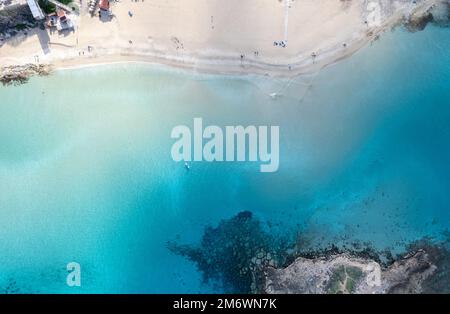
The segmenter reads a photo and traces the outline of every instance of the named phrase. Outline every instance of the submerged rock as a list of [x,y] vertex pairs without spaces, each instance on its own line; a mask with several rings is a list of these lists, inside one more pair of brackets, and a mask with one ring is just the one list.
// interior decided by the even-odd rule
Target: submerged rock
[[229,219],[220,221],[217,227],[207,227],[203,235],[200,246],[183,245],[173,242],[168,242],[168,248],[173,252],[186,257],[195,263],[203,275],[205,282],[210,283],[216,283],[220,289],[226,292],[241,293],[247,293],[255,291],[256,283],[262,279],[258,276],[263,274],[261,269],[268,265],[276,266],[280,263],[286,250],[283,243],[264,231],[258,219],[254,218],[251,212],[244,211]]
[[431,12],[427,12],[429,13],[423,15],[417,16],[411,16],[409,20],[405,22],[405,26],[409,31],[414,32],[424,30],[425,28],[428,24],[429,23],[433,21],[433,16]]
[[40,64],[26,64],[24,65],[12,66],[2,67],[0,73],[0,81],[3,85],[20,84],[26,83],[30,77],[35,75],[44,76],[50,74],[52,68],[48,65]]

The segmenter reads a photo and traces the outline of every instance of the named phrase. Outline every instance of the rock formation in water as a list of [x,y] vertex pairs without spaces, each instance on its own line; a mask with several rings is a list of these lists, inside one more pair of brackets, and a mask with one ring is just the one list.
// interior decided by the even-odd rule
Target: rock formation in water
[[40,64],[26,64],[24,65],[12,66],[2,67],[0,71],[0,81],[3,85],[20,84],[26,83],[30,77],[35,75],[44,76],[50,74],[52,68],[48,65]]
[[364,0],[362,3],[362,18],[369,27],[373,26],[378,27],[393,19],[401,24],[405,25],[406,29],[413,32],[422,30],[426,27],[428,23],[434,23],[443,26],[448,26],[450,17],[450,4],[448,0],[437,0],[433,1],[427,0]]
[[404,23],[406,29],[412,32],[419,31],[423,30],[429,23],[433,23],[436,25],[445,27],[449,26],[450,16],[450,1],[442,1],[438,2],[425,10],[417,12],[408,16]]
[[368,246],[350,248],[345,246],[341,248],[334,247],[315,251],[304,251],[298,241],[290,241],[288,236],[280,238],[265,228],[249,211],[238,214],[230,219],[221,221],[216,228],[207,227],[199,245],[181,245],[175,242],[168,242],[168,248],[174,253],[184,256],[195,263],[204,276],[205,282],[217,284],[220,290],[230,293],[427,293],[431,292],[446,293],[450,288],[450,254],[448,243],[437,244],[426,240],[409,245],[407,251],[412,252],[396,258],[389,252],[378,252]]
[[434,273],[437,267],[431,263],[429,256],[424,250],[420,251],[398,260],[385,269],[378,263],[373,260],[355,257],[348,254],[343,254],[314,259],[298,258],[286,268],[277,269],[270,267],[265,270],[266,280],[263,290],[266,293],[281,293],[286,294],[313,293],[318,294],[355,293],[376,294],[385,293],[422,293],[422,283]]
[[168,248],[173,252],[184,256],[196,263],[199,270],[203,273],[205,282],[214,283],[227,292],[242,293],[248,293],[255,289],[255,283],[260,280],[256,277],[262,272],[258,271],[267,265],[274,266],[278,265],[283,258],[285,247],[282,241],[277,241],[262,229],[259,220],[254,219],[251,212],[245,211],[227,220],[222,220],[217,227],[207,227],[205,231],[199,246],[182,245],[172,242],[168,243]]

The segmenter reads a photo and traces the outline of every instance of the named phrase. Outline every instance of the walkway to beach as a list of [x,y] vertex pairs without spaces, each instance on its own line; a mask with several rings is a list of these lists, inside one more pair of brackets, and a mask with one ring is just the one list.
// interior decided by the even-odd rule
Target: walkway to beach
[[284,41],[287,42],[288,38],[288,30],[289,16],[289,12],[291,1],[292,0],[285,0],[285,8],[284,25]]

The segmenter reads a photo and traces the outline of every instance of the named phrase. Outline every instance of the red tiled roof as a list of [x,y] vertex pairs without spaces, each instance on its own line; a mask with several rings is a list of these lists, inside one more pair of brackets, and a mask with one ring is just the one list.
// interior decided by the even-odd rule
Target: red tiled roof
[[103,10],[109,10],[110,4],[109,5],[109,0],[100,0],[99,4],[99,8]]

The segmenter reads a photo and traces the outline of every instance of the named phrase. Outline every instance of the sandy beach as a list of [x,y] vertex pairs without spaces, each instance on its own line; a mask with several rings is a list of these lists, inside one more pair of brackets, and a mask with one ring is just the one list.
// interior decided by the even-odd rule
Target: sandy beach
[[72,67],[86,64],[128,61],[140,61],[162,63],[201,71],[238,74],[247,73],[270,75],[290,76],[314,71],[348,56],[376,38],[382,32],[408,16],[425,12],[440,0],[423,0],[416,3],[402,0],[391,1],[388,7],[382,1],[308,0],[140,0],[122,0],[110,4],[114,17],[109,21],[102,21],[96,16],[88,14],[86,0],[81,0],[81,15],[71,15],[76,24],[75,31],[64,34],[38,29],[28,30],[26,35],[20,34],[8,40],[0,49],[0,62],[2,66],[37,62],[53,64],[57,67]]

